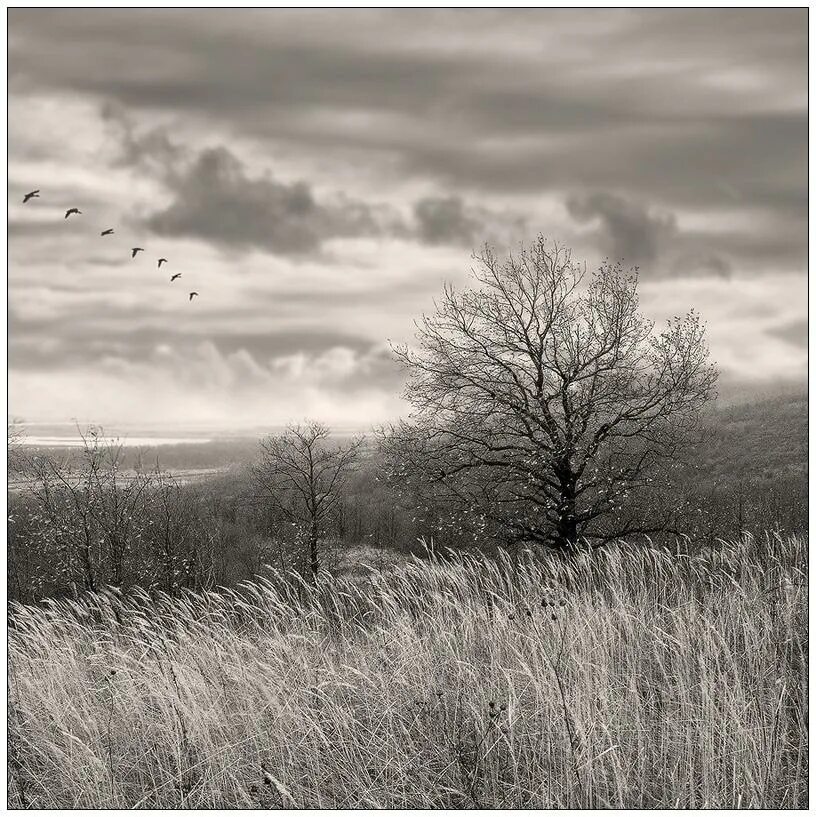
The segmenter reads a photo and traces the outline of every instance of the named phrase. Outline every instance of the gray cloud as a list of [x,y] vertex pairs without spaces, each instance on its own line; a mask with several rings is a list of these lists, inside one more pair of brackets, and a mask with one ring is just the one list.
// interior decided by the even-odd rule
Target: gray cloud
[[344,236],[376,235],[379,229],[370,208],[362,203],[348,200],[327,204],[317,203],[309,185],[302,181],[286,184],[271,177],[251,178],[238,158],[224,147],[206,150],[197,156],[186,172],[168,180],[175,198],[170,206],[151,215],[148,220],[149,227],[161,235],[198,237],[216,244],[241,248],[255,247],[281,254],[297,255],[317,251],[324,240]]
[[689,253],[680,255],[674,262],[672,266],[673,271],[679,276],[707,275],[724,279],[730,279],[732,272],[732,264],[723,256],[711,251],[693,251]]
[[106,102],[102,109],[103,119],[109,124],[120,147],[119,164],[140,168],[162,182],[173,198],[168,207],[149,214],[146,225],[159,235],[199,238],[222,248],[243,249],[255,248],[282,255],[302,255],[319,252],[324,241],[338,237],[378,235],[392,215],[384,206],[370,205],[339,194],[331,201],[318,202],[309,183],[303,180],[287,183],[278,180],[268,171],[260,177],[251,176],[240,158],[224,146],[211,147],[197,153],[181,146],[161,127],[138,131],[131,116],[121,105]]
[[194,156],[173,141],[161,127],[138,133],[129,115],[119,106],[103,105],[103,118],[114,127],[121,145],[120,163],[146,170],[164,183],[175,198],[168,208],[151,214],[146,224],[158,234],[195,237],[228,247],[254,247],[279,254],[294,255],[317,252],[324,241],[336,237],[389,235],[435,246],[452,244],[473,248],[487,241],[501,243],[521,237],[525,221],[520,215],[472,205],[457,195],[423,197],[412,204],[413,222],[404,220],[394,209],[379,203],[365,203],[341,194],[318,204],[308,182],[301,180],[287,184],[277,181],[268,172],[260,178],[251,178],[239,158],[224,146],[209,148]]
[[654,262],[658,257],[660,249],[677,235],[676,219],[671,213],[656,213],[642,205],[611,193],[598,192],[587,195],[570,197],[567,201],[567,207],[571,215],[579,222],[599,221],[602,243],[614,261],[622,260],[631,265]]
[[[596,240],[601,250],[615,261],[623,261],[626,266],[643,266],[643,273],[653,278],[669,275],[682,278],[697,277],[712,277],[727,280],[732,276],[733,264],[729,256],[747,247],[739,238],[725,233],[709,235],[693,231],[679,230],[675,213],[658,210],[645,204],[606,192],[570,196],[566,201],[567,211],[580,224],[597,224]],[[783,250],[778,256],[786,257]]]
[[[284,184],[268,174],[258,178],[250,177],[241,161],[224,146],[203,150],[182,173],[175,167],[164,172],[164,180],[174,196],[169,207],[149,215],[146,225],[159,235],[194,237],[222,247],[255,248],[278,254],[295,256],[318,252],[326,240],[342,237],[389,236],[418,240],[429,245],[459,245],[472,248],[485,242],[505,241],[519,233],[525,222],[521,216],[470,205],[460,196],[428,197],[417,200],[413,207],[414,224],[406,223],[393,209],[381,204],[361,202],[343,194],[318,202],[309,183],[303,180]],[[142,153],[146,146],[140,145],[135,149]]]
[[166,129],[158,127],[138,132],[132,117],[121,103],[107,99],[101,105],[100,113],[102,120],[107,124],[118,147],[119,154],[117,163],[121,166],[134,166],[161,178],[174,178],[177,167],[188,159],[188,152],[180,145],[174,142]]
[[479,222],[467,212],[463,201],[460,197],[450,196],[448,197],[428,197],[417,201],[414,206],[414,215],[417,222],[419,238],[428,245],[455,243],[469,245],[475,240],[480,227]]
[[412,233],[416,239],[425,244],[433,246],[448,244],[461,246],[473,250],[487,243],[502,250],[509,248],[526,239],[529,227],[527,218],[518,211],[498,208],[490,208],[475,204],[458,195],[424,197],[416,201],[413,207],[414,226]]
[[795,347],[805,350],[808,346],[808,322],[806,318],[799,320],[795,320],[781,326],[768,330],[771,335],[781,339]]

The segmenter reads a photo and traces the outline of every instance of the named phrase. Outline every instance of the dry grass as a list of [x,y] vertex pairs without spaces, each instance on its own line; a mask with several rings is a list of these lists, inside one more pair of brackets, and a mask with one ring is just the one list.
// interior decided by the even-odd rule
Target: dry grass
[[102,595],[39,609],[16,606],[10,611],[10,805],[36,807],[807,807],[806,611],[806,544],[799,539],[730,542],[694,559],[650,551],[609,550],[570,568],[553,561],[515,565],[467,558],[446,564],[412,563],[365,580],[322,581],[313,589],[272,578],[227,594],[190,595],[180,599]]

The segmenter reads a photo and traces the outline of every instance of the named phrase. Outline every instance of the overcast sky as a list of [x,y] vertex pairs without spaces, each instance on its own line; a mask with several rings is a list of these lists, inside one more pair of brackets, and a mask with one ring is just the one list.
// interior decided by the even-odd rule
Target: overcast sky
[[[31,421],[81,420],[117,424],[241,427],[315,417],[339,425],[367,426],[406,412],[386,339],[411,341],[413,319],[429,310],[444,281],[466,283],[471,251],[486,240],[505,248],[542,233],[569,245],[592,269],[607,255],[640,266],[642,306],[657,321],[695,307],[708,322],[711,348],[726,389],[740,383],[767,388],[805,378],[807,334],[807,11],[241,11],[9,10],[9,412]],[[42,197],[22,205],[22,195],[37,187]],[[72,205],[83,215],[63,218]],[[146,250],[131,261],[133,245]]]

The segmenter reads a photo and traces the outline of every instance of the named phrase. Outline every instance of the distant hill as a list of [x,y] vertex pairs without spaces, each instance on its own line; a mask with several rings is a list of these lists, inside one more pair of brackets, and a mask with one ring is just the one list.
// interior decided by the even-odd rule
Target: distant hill
[[808,402],[805,393],[714,409],[705,419],[705,439],[697,448],[696,459],[701,475],[718,480],[726,478],[743,480],[770,479],[780,476],[800,476],[807,479],[808,425]]

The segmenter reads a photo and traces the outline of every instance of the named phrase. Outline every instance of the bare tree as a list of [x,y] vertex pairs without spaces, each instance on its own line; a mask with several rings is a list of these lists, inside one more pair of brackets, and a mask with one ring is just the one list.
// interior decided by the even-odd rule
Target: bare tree
[[144,554],[145,570],[140,582],[143,586],[161,585],[169,594],[185,587],[191,589],[211,586],[213,582],[215,554],[216,520],[206,518],[196,490],[191,486],[186,486],[172,475],[162,470],[157,459],[154,472],[150,475],[152,482],[149,503],[150,516]]
[[460,293],[447,285],[435,312],[418,323],[418,348],[394,347],[410,376],[405,396],[413,406],[412,420],[391,428],[383,443],[398,468],[397,477],[423,482],[470,519],[508,539],[572,551],[581,538],[598,545],[623,536],[653,532],[668,523],[645,519],[641,500],[658,466],[675,460],[698,421],[700,410],[713,392],[718,372],[709,362],[704,328],[695,312],[671,321],[661,333],[639,312],[637,272],[606,263],[592,276],[572,261],[570,252],[539,238],[532,246],[500,262],[487,247],[476,259],[475,286]]
[[289,426],[284,434],[267,438],[261,442],[261,459],[253,470],[260,494],[282,518],[294,526],[298,534],[303,536],[308,549],[309,568],[313,577],[317,574],[320,565],[319,542],[329,521],[337,512],[345,479],[356,461],[364,442],[364,437],[357,437],[345,445],[332,442],[330,429],[323,424],[312,422],[305,425]]
[[110,584],[123,588],[139,585],[148,588],[159,586],[169,592],[212,585],[217,547],[210,518],[204,512],[198,491],[161,470],[157,459],[154,470],[143,469],[141,451],[126,457],[123,443],[104,437],[101,429],[91,427],[87,432],[77,429],[82,441],[81,450],[62,455],[33,453],[25,467],[26,484],[17,501],[18,515],[9,531],[9,576],[13,576],[19,598],[83,590],[96,590]]
[[127,475],[122,470],[123,445],[117,441],[104,439],[101,429],[90,428],[86,434],[78,429],[83,445],[77,460],[35,455],[29,465],[33,496],[38,506],[38,533],[40,551],[51,553],[53,569],[59,571],[64,582],[88,590],[95,590],[106,584],[121,586],[130,578],[134,562],[138,559],[145,530],[151,476],[138,469]]

